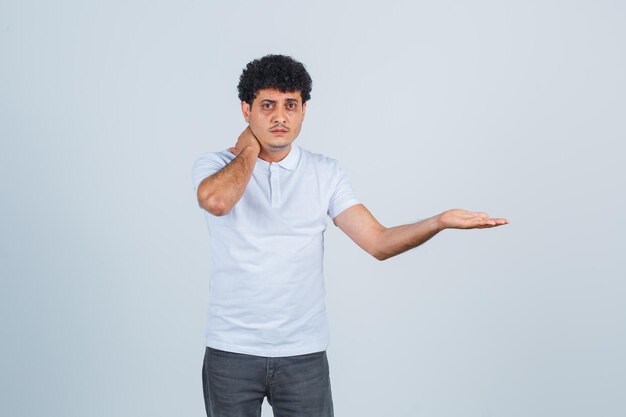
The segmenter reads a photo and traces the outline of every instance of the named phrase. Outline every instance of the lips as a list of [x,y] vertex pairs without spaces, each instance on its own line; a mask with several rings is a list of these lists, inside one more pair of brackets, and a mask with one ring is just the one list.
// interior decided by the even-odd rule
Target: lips
[[273,129],[269,131],[275,136],[282,136],[280,137],[286,136],[286,135],[288,132],[288,130],[280,128],[276,128],[278,129]]

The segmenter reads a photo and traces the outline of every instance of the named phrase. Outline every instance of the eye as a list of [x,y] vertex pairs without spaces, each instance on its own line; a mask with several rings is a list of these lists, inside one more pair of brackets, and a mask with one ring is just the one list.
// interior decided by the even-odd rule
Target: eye
[[271,109],[272,105],[271,103],[263,103],[262,105],[263,109]]
[[291,102],[289,103],[288,104],[288,108],[293,109],[295,109],[297,107],[296,103]]

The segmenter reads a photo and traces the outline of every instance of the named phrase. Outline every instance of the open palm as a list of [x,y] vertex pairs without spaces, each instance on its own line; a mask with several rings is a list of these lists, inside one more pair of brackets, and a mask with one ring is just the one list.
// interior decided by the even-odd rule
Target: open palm
[[491,218],[487,213],[481,212],[473,212],[462,209],[451,209],[440,214],[439,222],[445,228],[466,229],[481,228],[488,228],[500,226],[509,223],[508,219],[504,218]]

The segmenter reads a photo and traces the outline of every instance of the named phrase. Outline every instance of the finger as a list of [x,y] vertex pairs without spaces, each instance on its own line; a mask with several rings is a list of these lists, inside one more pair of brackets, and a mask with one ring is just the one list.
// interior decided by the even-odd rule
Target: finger
[[496,224],[495,220],[490,218],[484,218],[480,217],[473,220],[480,225],[490,226]]
[[490,228],[500,226],[507,224],[508,224],[508,221],[505,219],[490,219],[493,220],[493,221],[489,223],[484,223],[479,226],[481,228]]
[[461,229],[470,229],[479,228],[485,226],[485,224],[484,219],[478,218],[475,218],[471,219],[467,219],[464,223],[463,225],[459,225],[460,230]]
[[249,131],[256,140],[258,140],[257,136],[255,134],[250,127],[249,125],[248,128]]
[[490,217],[486,214],[488,213],[465,211],[467,212],[461,213],[460,212],[459,216],[469,220],[481,220]]
[[495,220],[495,219],[487,217],[474,217],[473,220],[479,222],[489,222]]
[[467,212],[462,212],[457,214],[457,216],[467,219],[473,219],[477,218],[476,213],[465,211]]

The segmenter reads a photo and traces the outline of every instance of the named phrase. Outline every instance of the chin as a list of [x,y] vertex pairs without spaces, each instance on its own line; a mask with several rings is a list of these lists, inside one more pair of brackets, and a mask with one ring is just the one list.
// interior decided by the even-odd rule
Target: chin
[[266,143],[269,148],[278,149],[286,147],[290,145],[293,141],[285,138],[275,138],[277,139],[272,139],[266,142]]
[[269,149],[271,149],[275,151],[279,151],[289,146],[289,143],[273,143],[269,145]]

